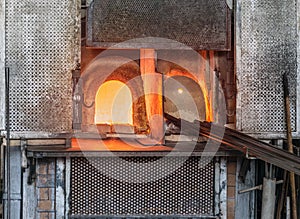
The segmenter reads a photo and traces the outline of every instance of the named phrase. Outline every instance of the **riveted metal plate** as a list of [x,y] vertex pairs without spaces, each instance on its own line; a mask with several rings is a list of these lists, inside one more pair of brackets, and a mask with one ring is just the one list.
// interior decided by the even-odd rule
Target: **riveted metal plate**
[[[113,1],[105,0],[94,0],[89,9],[88,38],[87,45],[99,47],[108,47],[114,44],[137,38],[148,37],[157,37],[169,39],[182,43],[195,49],[207,49],[226,50],[230,49],[230,42],[231,18],[229,9],[225,0],[150,0],[117,0]],[[160,43],[153,43],[149,42],[148,48],[163,48],[171,45],[157,45]],[[139,47],[138,42],[136,45],[132,44],[127,47]]]
[[239,85],[238,85],[240,113],[238,116],[241,130],[248,133],[261,134],[275,134],[282,134],[286,131],[284,100],[283,93],[283,74],[288,73],[289,80],[292,126],[292,131],[296,133],[299,129],[297,125],[297,80],[299,81],[299,75],[297,79],[297,18],[296,4],[295,0],[275,0],[269,1],[255,0],[253,1],[240,1],[240,18],[240,41],[241,45],[240,50],[241,60],[238,64],[238,69],[237,73]]
[[11,130],[21,132],[31,131],[60,132],[70,131],[72,122],[72,79],[71,70],[76,68],[78,64],[80,55],[79,50],[79,9],[80,1],[56,0],[49,0],[45,1],[37,0],[31,0],[17,1],[7,0],[6,5],[6,66],[10,68],[10,109]]
[[[116,157],[105,157],[101,158],[90,158],[87,160],[84,158],[72,158],[71,163],[71,201],[70,206],[71,214],[71,218],[75,218],[87,216],[106,216],[106,218],[113,218],[113,216],[138,216],[143,217],[160,216],[176,216],[176,215],[196,217],[205,216],[213,216],[214,196],[214,162],[212,161],[203,168],[199,168],[200,157],[191,157],[187,159],[181,167],[174,171],[172,166],[182,163],[187,158],[183,157],[170,157],[164,160],[166,165],[162,165],[161,168],[166,168],[171,173],[164,178],[151,182],[139,183],[123,182],[104,174],[100,170],[105,168],[113,174],[118,171],[116,165],[111,165],[117,162]],[[122,157],[129,162],[141,163],[152,162],[160,157]],[[143,174],[138,172],[131,172],[125,176],[128,179],[136,177]],[[156,172],[153,170],[153,177],[156,177]]]

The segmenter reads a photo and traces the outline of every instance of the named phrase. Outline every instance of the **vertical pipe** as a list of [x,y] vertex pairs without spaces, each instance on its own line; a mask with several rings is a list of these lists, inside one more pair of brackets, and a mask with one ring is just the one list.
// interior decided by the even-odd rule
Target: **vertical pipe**
[[9,219],[10,217],[10,206],[11,202],[10,189],[10,115],[9,96],[9,68],[5,68],[5,82],[6,88],[5,86],[6,96],[6,185],[7,203],[6,201],[7,217]]

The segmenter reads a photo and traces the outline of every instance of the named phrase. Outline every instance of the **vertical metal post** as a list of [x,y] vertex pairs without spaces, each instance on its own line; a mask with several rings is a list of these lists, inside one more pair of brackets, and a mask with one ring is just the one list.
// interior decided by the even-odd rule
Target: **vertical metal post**
[[6,104],[6,179],[5,183],[6,187],[7,200],[6,204],[8,205],[6,207],[7,211],[7,218],[9,219],[10,217],[10,204],[11,200],[10,187],[10,115],[9,96],[9,68],[5,68],[5,80]]
[[76,130],[81,130],[82,116],[82,90],[80,78],[80,71],[79,69],[72,71],[73,87],[73,129]]

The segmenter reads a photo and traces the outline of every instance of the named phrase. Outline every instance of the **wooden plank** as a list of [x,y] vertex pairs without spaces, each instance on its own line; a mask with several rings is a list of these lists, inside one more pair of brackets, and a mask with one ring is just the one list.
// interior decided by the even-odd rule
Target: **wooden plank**
[[27,182],[30,174],[30,168],[27,168],[23,173],[23,184],[22,182],[23,189],[23,193],[22,197],[26,197],[22,199],[23,211],[22,213],[24,218],[36,218],[36,217],[37,197],[35,184],[33,182],[30,186]]
[[[255,194],[255,190],[250,192],[236,195],[235,217],[236,218],[241,218],[254,219]],[[251,161],[250,164],[250,170],[247,174],[244,181],[240,180],[237,174],[236,175],[236,190],[238,191],[254,187],[255,185],[255,161]],[[236,173],[239,173],[240,169],[242,165],[242,158],[238,158],[237,161],[237,171]]]

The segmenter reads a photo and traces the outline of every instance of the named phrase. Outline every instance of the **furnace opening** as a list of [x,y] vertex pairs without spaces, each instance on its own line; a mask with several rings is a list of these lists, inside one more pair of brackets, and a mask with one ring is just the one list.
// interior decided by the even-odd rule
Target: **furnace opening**
[[127,125],[133,125],[133,112],[132,95],[130,90],[127,85],[119,81],[115,80],[111,80],[104,83],[100,86],[96,94],[95,103],[95,124],[106,125],[112,125],[116,124]]
[[[206,105],[203,93],[201,88],[198,83],[191,79],[187,77],[183,76],[173,76],[164,81],[165,95],[169,98],[165,98],[164,108],[164,112],[165,112],[177,118],[181,118],[192,122],[196,119],[203,121],[206,119]],[[176,105],[171,101],[172,100],[176,100]]]

